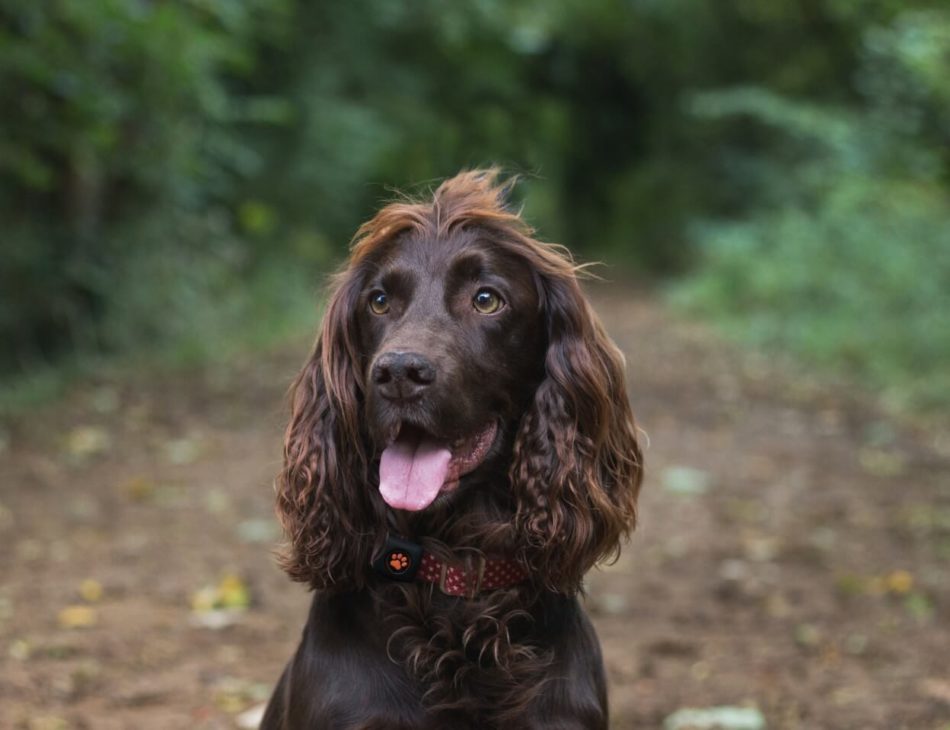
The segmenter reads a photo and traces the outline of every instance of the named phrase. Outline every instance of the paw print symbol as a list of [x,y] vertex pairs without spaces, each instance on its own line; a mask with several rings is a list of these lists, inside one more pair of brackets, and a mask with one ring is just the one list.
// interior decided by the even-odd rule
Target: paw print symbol
[[392,552],[388,559],[388,564],[391,570],[396,573],[402,573],[410,567],[410,559],[405,553],[399,552]]

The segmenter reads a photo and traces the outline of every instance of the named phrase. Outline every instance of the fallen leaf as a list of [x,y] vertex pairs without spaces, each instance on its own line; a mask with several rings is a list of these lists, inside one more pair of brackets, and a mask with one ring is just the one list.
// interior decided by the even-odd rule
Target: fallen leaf
[[279,530],[275,521],[270,519],[249,519],[238,523],[236,530],[239,538],[242,542],[249,543],[267,543],[275,541],[279,538],[280,534]]
[[885,579],[885,583],[886,587],[889,592],[903,595],[908,593],[912,590],[914,583],[913,577],[909,572],[902,570],[897,570],[889,574]]
[[79,588],[79,592],[82,598],[88,602],[93,603],[97,602],[101,599],[103,592],[103,588],[100,582],[93,579],[87,579],[82,581]]
[[70,456],[80,459],[85,459],[106,452],[111,447],[111,437],[105,429],[95,426],[80,426],[75,428],[67,435],[65,447],[67,452]]
[[854,575],[847,575],[839,576],[836,583],[838,591],[845,595],[851,596],[858,595],[883,596],[888,594],[897,595],[909,595],[914,588],[914,577],[906,570],[894,570],[890,574],[866,577]]
[[199,440],[195,438],[181,438],[168,441],[164,446],[165,457],[171,463],[175,465],[185,465],[193,463],[200,457],[202,450],[202,446]]
[[29,642],[23,639],[17,639],[12,642],[8,650],[8,655],[13,659],[17,661],[24,661],[28,660],[32,653],[32,648],[29,643]]
[[139,476],[122,483],[119,487],[119,491],[125,496],[135,502],[144,502],[149,500],[154,496],[156,489],[155,483],[145,477]]
[[228,574],[215,586],[205,586],[193,593],[191,597],[191,603],[192,611],[197,614],[208,613],[216,611],[242,611],[250,605],[250,592],[247,586],[239,576]]
[[233,694],[222,694],[220,693],[215,696],[215,703],[219,710],[229,713],[236,713],[241,711],[246,706],[246,702],[241,695]]
[[630,603],[626,596],[618,593],[600,593],[595,600],[595,611],[609,615],[622,615],[629,612]]
[[695,496],[704,494],[708,491],[709,483],[708,475],[705,471],[691,467],[679,466],[673,466],[663,470],[661,477],[663,487],[665,491],[682,496]]
[[215,586],[206,586],[193,593],[191,597],[191,607],[194,612],[205,612],[214,610],[217,599],[217,592]]
[[73,605],[62,609],[58,614],[57,619],[60,626],[69,629],[86,628],[94,626],[97,623],[98,617],[96,609],[89,606],[81,605]]
[[755,708],[724,706],[698,709],[688,708],[679,709],[664,720],[664,730],[763,730],[766,726],[764,717],[760,711]]
[[245,584],[238,576],[232,575],[227,575],[219,584],[217,588],[220,608],[246,608],[250,602],[250,596],[248,588]]
[[195,626],[216,631],[229,627],[239,622],[243,614],[243,611],[233,609],[229,610],[224,610],[212,609],[193,614],[190,618],[190,623]]

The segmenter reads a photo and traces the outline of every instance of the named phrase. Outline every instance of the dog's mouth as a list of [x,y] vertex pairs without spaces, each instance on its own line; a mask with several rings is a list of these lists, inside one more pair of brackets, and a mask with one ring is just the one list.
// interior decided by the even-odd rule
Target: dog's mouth
[[394,439],[382,452],[379,471],[379,490],[384,500],[391,508],[413,511],[423,510],[431,504],[441,492],[456,488],[461,477],[477,468],[485,458],[495,439],[498,425],[492,422],[475,434],[452,442],[439,438],[412,424],[403,423]]

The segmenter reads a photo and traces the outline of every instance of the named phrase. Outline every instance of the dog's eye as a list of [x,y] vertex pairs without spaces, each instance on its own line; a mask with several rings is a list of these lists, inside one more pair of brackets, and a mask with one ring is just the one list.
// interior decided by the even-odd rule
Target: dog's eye
[[483,288],[476,293],[473,299],[473,306],[480,314],[493,314],[499,311],[503,307],[504,303],[500,296],[491,289]]
[[379,291],[371,294],[369,302],[369,305],[374,314],[381,315],[386,314],[389,310],[390,307],[387,295],[383,292]]

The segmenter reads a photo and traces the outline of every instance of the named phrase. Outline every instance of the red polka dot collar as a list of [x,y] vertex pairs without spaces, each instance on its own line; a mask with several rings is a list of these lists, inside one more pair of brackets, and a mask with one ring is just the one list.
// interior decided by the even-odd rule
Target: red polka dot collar
[[512,586],[522,582],[529,576],[520,563],[512,559],[478,558],[475,570],[467,570],[462,566],[450,565],[440,560],[430,553],[423,553],[419,570],[416,575],[416,579],[437,584],[442,592],[451,596],[475,597],[481,592]]
[[389,535],[382,551],[372,565],[377,573],[389,579],[402,582],[423,581],[436,584],[443,593],[452,596],[476,597],[481,592],[513,586],[526,580],[529,574],[517,560],[505,558],[478,558],[475,568],[470,570],[460,565],[444,562],[431,553],[424,552],[421,546],[403,538]]

